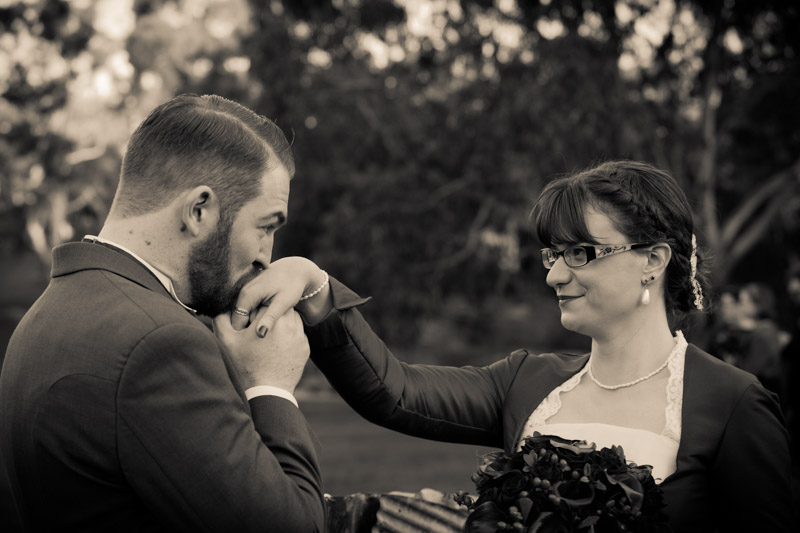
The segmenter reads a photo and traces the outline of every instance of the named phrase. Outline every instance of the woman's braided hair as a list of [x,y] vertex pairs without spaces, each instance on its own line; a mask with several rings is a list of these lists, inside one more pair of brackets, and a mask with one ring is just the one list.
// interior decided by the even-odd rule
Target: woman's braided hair
[[686,196],[675,180],[669,174],[646,163],[622,160],[605,162],[574,174],[557,178],[544,188],[532,212],[540,241],[547,246],[580,242],[596,242],[586,227],[584,215],[586,207],[594,207],[611,218],[620,232],[633,242],[668,243],[672,250],[672,257],[665,273],[664,294],[667,312],[673,329],[682,326],[690,313],[697,310],[697,292],[708,294],[707,270],[702,251],[698,247],[696,271],[697,289],[693,286],[691,259],[692,255],[693,217]]

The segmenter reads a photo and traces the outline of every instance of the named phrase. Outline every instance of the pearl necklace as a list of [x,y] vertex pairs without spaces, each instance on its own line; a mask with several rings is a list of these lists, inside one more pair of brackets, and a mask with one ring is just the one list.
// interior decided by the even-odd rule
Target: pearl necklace
[[649,374],[629,382],[617,385],[609,386],[611,385],[606,385],[598,381],[594,375],[592,369],[591,360],[589,363],[588,373],[593,382],[600,387],[606,390],[615,390],[632,386],[648,379],[654,376],[666,368],[671,357],[672,351],[670,354],[661,366]]

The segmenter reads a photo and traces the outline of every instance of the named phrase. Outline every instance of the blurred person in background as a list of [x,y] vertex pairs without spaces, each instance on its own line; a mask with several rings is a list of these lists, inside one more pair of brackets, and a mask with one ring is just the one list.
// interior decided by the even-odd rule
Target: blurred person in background
[[[266,337],[251,328],[234,332],[228,316],[240,287],[269,265],[275,233],[286,220],[290,182],[295,170],[291,147],[276,124],[240,105],[217,96],[180,95],[157,107],[137,129],[128,144],[113,205],[100,234],[54,248],[51,283],[18,325],[9,345],[0,377],[0,446],[24,531],[323,531],[325,514],[315,439],[292,395],[310,353],[299,316],[293,311],[279,317]],[[216,337],[195,314],[215,317]]]
[[[623,446],[629,461],[650,465],[662,488],[670,527],[677,532],[744,531],[793,531],[789,444],[778,400],[755,376],[687,344],[679,328],[693,312],[704,310],[708,293],[702,252],[696,245],[692,216],[686,196],[671,176],[643,162],[613,161],[553,181],[544,188],[532,212],[540,241],[548,247],[541,251],[549,285],[556,291],[564,328],[592,337],[591,353],[579,356],[558,353],[534,354],[522,349],[485,368],[405,364],[397,360],[355,309],[365,301],[334,279],[320,291],[327,305],[310,310],[302,301],[296,308],[306,320],[312,359],[342,397],[367,420],[421,438],[503,448],[510,454],[533,432],[598,443],[598,447]],[[320,278],[319,267],[301,258],[284,258],[243,288],[236,305],[251,310],[251,318],[264,327],[298,303],[311,280]],[[247,317],[234,317],[234,328],[247,327]]]
[[790,335],[780,329],[775,319],[775,296],[767,285],[755,282],[744,285],[737,291],[726,291],[721,294],[719,314],[721,323],[712,341],[718,355],[728,362],[755,375],[765,387],[783,396],[781,352],[788,343]]
[[[786,281],[787,292],[791,306],[791,324],[792,328],[789,334],[790,339],[784,347],[781,356],[783,370],[781,374],[781,389],[784,395],[782,401],[790,434],[790,441],[795,454],[800,454],[800,392],[797,387],[800,382],[800,258],[793,256],[790,261],[791,266]],[[800,509],[800,494],[797,490],[795,495],[796,508]],[[800,466],[795,462],[794,467],[795,471],[800,470]]]

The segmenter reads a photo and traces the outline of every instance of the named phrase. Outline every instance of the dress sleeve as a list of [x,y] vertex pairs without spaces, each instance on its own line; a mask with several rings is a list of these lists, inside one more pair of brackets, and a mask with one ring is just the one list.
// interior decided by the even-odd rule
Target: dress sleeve
[[222,358],[222,348],[208,331],[198,326],[168,325],[157,329],[144,338],[133,351],[124,370],[118,393],[118,454],[124,473],[145,504],[172,529],[183,531],[324,531],[325,513],[314,436],[297,407],[283,398],[264,396],[254,398],[248,406],[233,385]]
[[353,409],[369,421],[409,435],[435,440],[498,447],[503,447],[503,400],[528,352],[522,351],[486,367],[451,367],[402,363],[396,358],[354,307],[343,306],[321,323],[306,328],[312,359],[337,391]]
[[792,520],[791,477],[791,461],[788,438],[779,404],[775,395],[762,387],[758,382],[753,382],[742,394],[728,421],[711,473],[712,494],[718,496],[724,522],[720,531],[759,531],[782,532],[795,531]]

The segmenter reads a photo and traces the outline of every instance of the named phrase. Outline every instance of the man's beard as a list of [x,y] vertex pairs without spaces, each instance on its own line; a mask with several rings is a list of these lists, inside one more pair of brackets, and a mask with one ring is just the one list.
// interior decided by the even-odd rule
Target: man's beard
[[193,246],[190,252],[188,269],[191,297],[190,305],[200,314],[211,317],[231,311],[234,307],[239,293],[242,287],[259,274],[259,269],[254,267],[235,282],[231,282],[230,255],[230,233],[232,224],[222,218],[218,224],[217,230],[203,241]]

